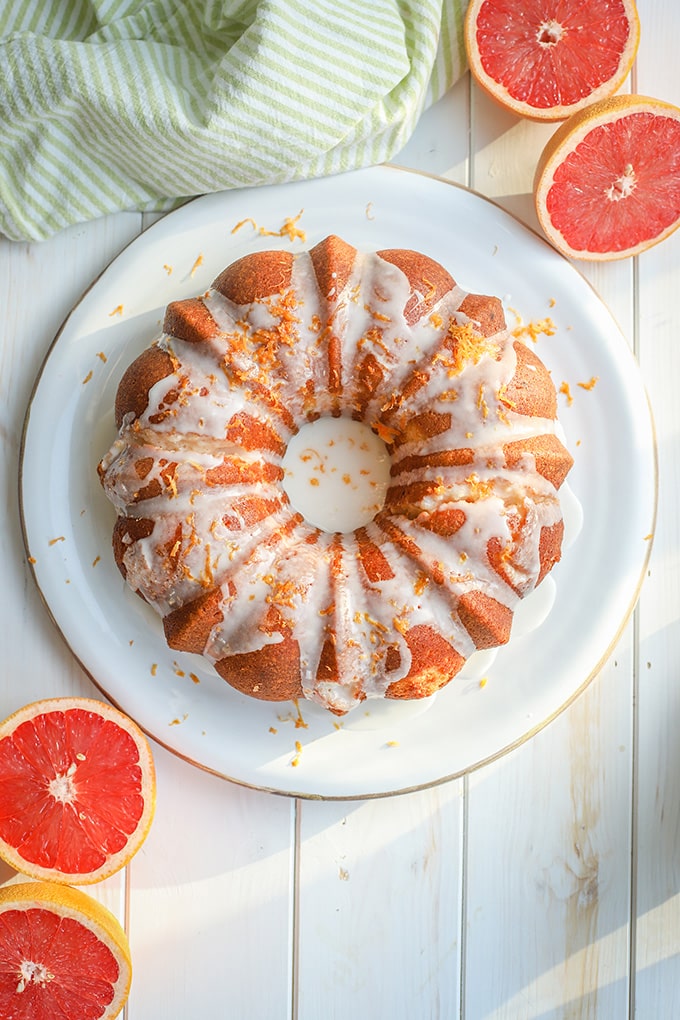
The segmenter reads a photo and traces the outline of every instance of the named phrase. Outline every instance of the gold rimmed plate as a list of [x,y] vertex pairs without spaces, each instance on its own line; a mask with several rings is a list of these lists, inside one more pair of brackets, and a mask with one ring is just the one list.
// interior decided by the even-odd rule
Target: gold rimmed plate
[[[636,361],[609,312],[579,272],[538,237],[495,204],[466,189],[425,174],[384,166],[315,181],[216,194],[197,199],[169,214],[131,243],[109,266],[72,311],[50,349],[37,380],[26,417],[22,447],[20,490],[25,543],[45,605],[72,651],[97,686],[159,742],[192,763],[246,786],[302,797],[351,798],[389,795],[434,785],[481,765],[527,738],[565,707],[596,673],[612,649],[636,602],[649,554],[656,507],[655,441],[652,419]],[[110,553],[113,512],[100,487],[95,467],[115,436],[112,409],[117,384],[128,363],[158,335],[167,302],[202,293],[221,269],[247,252],[273,247],[308,248],[332,232],[364,251],[395,247],[418,249],[443,263],[464,289],[501,296],[510,313],[528,322],[551,317],[555,334],[539,336],[537,351],[559,385],[566,382],[574,401],[561,400],[560,419],[575,462],[569,484],[582,510],[583,524],[554,573],[554,604],[540,627],[514,638],[484,668],[484,684],[471,668],[430,702],[405,707],[363,705],[342,722],[313,705],[272,704],[249,699],[230,689],[200,658],[167,649],[158,617],[125,587]],[[277,230],[303,210],[297,224],[306,237],[276,236]]]

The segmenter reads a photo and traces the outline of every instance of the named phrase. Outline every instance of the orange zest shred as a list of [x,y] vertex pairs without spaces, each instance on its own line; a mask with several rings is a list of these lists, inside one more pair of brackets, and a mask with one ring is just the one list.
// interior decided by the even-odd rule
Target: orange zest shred
[[427,291],[424,294],[424,301],[428,302],[435,296],[436,292],[436,285],[430,281],[426,277],[422,277],[422,283],[427,287]]
[[482,416],[485,420],[488,418],[489,408],[484,395],[484,383],[480,383],[477,402],[477,407],[482,412]]
[[82,381],[83,385],[87,384],[92,378],[93,376],[93,373],[91,369]]
[[513,337],[524,341],[529,340],[536,344],[539,335],[553,336],[556,332],[556,327],[554,322],[550,316],[537,320],[533,320],[525,324],[520,314],[513,311],[516,317],[516,324],[512,332]]
[[296,597],[304,595],[304,587],[298,586],[290,579],[278,581],[272,577],[271,586],[273,591],[267,595],[265,601],[269,604],[282,607],[296,608]]
[[464,498],[468,501],[474,502],[488,498],[493,494],[494,485],[493,480],[482,480],[474,471],[464,480],[469,490],[468,495]]
[[440,402],[453,402],[457,400],[459,395],[457,389],[451,389],[440,392],[437,396],[437,400]]
[[190,271],[190,276],[193,278],[198,268],[202,265],[204,261],[204,257],[201,252],[197,257]]
[[233,234],[247,224],[251,224],[253,228],[260,236],[287,237],[291,242],[297,239],[304,241],[306,240],[306,232],[297,225],[303,214],[304,209],[301,209],[299,213],[294,217],[289,217],[285,218],[282,226],[279,230],[271,230],[257,224],[255,220],[251,217],[245,218],[237,223],[232,229],[231,233]]
[[248,217],[241,220],[233,227],[231,231],[232,235],[234,234],[244,226],[249,223],[253,226],[253,229],[258,230],[257,224],[252,217]]
[[376,421],[372,426],[372,429],[382,441],[388,444],[392,443],[398,434],[398,430],[392,427],[386,425],[380,421]]
[[550,315],[546,315],[543,319],[534,319],[526,324],[518,325],[513,329],[513,336],[517,340],[530,340],[534,345],[541,335],[548,337],[554,337],[556,333],[556,325]]
[[123,315],[123,305],[119,304],[109,313],[109,317],[112,317],[116,315]]
[[507,396],[507,386],[504,382],[499,388],[497,396],[499,401],[505,405],[508,409],[513,410],[517,407],[516,402]]
[[560,386],[558,392],[564,395],[566,398],[568,406],[571,406],[573,403],[573,397],[569,385],[566,381],[563,381]]
[[287,236],[291,242],[297,238],[303,241],[307,240],[305,231],[298,227],[297,224],[305,210],[301,209],[297,216],[286,218],[282,227],[276,236]]
[[297,729],[302,728],[307,729],[308,725],[305,721],[301,713],[301,710],[297,699],[293,701],[297,714],[294,720],[296,730]]
[[379,631],[386,632],[387,627],[379,621],[373,618],[366,612],[357,611],[354,615],[354,622],[358,624],[364,621]]
[[515,323],[516,327],[522,326],[523,322],[523,318],[519,311],[513,307],[509,306],[507,308],[508,312],[512,313],[515,319]]
[[450,376],[457,376],[461,374],[466,363],[470,362],[475,365],[486,355],[493,357],[497,355],[499,347],[496,342],[475,332],[472,322],[461,324],[451,321],[447,339],[451,342],[434,355],[434,361],[441,361],[448,370]]
[[588,391],[592,390],[595,386],[599,380],[600,377],[594,376],[586,382],[578,382],[578,386]]
[[292,767],[297,767],[299,764],[302,751],[302,745],[300,741],[295,741],[295,749],[296,753],[290,763]]
[[212,565],[210,544],[206,543],[205,548],[203,574],[200,580],[201,585],[207,588],[212,586],[213,582],[213,569]]
[[[376,345],[380,349],[390,358],[391,353],[384,341],[382,337],[382,332],[376,327],[370,327],[360,339],[357,344],[358,349],[361,349],[365,344],[369,342]],[[390,320],[388,316],[381,316],[380,313],[372,312],[367,306],[366,309],[374,318],[389,322]]]

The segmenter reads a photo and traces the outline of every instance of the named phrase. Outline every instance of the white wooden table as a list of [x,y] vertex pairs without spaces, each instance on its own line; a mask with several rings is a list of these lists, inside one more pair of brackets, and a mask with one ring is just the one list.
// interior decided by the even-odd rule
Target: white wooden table
[[[670,1020],[680,1016],[680,443],[680,232],[638,259],[582,269],[613,313],[638,357],[656,420],[660,475],[658,526],[642,597],[610,660],[581,696],[537,735],[488,767],[427,791],[377,800],[342,802],[301,801],[242,788],[207,774],[157,746],[158,811],[147,843],[125,872],[90,890],[118,914],[129,932],[135,968],[127,1020],[301,1020],[555,1018]],[[51,623],[40,601],[23,549],[16,497],[22,419],[40,363],[65,315],[102,268],[145,226],[141,215],[127,213],[75,228],[42,245],[0,243],[0,461],[2,489],[0,551],[7,581],[0,619],[0,712],[3,716],[29,700],[60,694],[98,695]],[[422,121],[397,163],[443,175],[491,197],[526,223],[535,226],[530,190],[536,158],[553,128],[516,120],[493,106],[465,77]],[[673,0],[641,0],[642,40],[635,71],[625,88],[680,104],[677,46],[680,10]],[[8,868],[1,868],[0,882],[16,879]]]

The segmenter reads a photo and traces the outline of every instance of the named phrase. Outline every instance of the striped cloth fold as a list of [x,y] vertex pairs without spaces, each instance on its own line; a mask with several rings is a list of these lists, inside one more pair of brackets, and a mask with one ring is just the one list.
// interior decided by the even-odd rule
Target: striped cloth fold
[[12,240],[43,240],[69,225],[123,209],[164,210],[191,196],[226,189],[324,176],[388,160],[404,146],[424,108],[442,96],[465,69],[462,24],[466,0],[140,0],[4,0],[0,5],[0,119],[3,143],[0,152],[0,231]]

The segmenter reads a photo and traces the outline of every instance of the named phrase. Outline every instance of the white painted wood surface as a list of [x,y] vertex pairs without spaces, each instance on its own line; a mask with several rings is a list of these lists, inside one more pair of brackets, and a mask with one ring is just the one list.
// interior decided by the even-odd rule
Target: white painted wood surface
[[[660,475],[658,527],[640,604],[606,666],[574,704],[523,746],[471,776],[421,793],[364,802],[300,802],[241,788],[207,775],[157,747],[158,812],[147,843],[125,872],[90,890],[120,915],[130,934],[135,972],[126,1020],[365,1020],[383,1017],[424,1020],[672,1020],[680,1015],[680,679],[680,345],[680,233],[638,259],[583,270],[612,311],[638,356],[657,424]],[[0,620],[0,715],[38,697],[65,693],[96,694],[53,627],[35,589],[22,547],[17,501],[18,458],[23,414],[42,358],[66,313],[103,267],[142,227],[142,217],[129,212],[71,230],[43,245],[0,244],[0,551],[8,584]],[[421,122],[399,161],[471,185],[535,228],[530,192],[535,160],[553,128],[519,121],[493,106],[465,77]],[[641,0],[642,42],[634,73],[625,88],[680,103],[677,57],[680,10],[671,0]],[[0,882],[17,880],[5,867]]]

